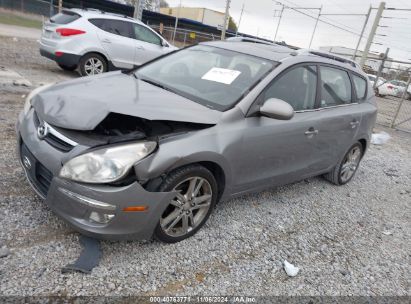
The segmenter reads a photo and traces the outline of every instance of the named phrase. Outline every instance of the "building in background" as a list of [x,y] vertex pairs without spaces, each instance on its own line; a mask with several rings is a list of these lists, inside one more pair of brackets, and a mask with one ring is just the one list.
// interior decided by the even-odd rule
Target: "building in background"
[[[354,56],[355,49],[339,46],[325,46],[318,48],[322,51],[326,51],[333,54],[350,59],[352,59],[353,54]],[[369,70],[371,73],[371,71],[376,73],[378,70],[380,66],[381,60],[381,55],[378,53],[374,53],[370,52],[368,55],[368,58],[365,63],[365,68]],[[357,62],[359,62],[363,52],[359,50],[357,52],[357,56],[355,60]],[[389,69],[391,67],[391,63],[390,61],[386,61],[385,63],[385,67]],[[388,59],[393,59],[389,57],[388,57]]]
[[225,16],[224,12],[221,12],[205,8],[185,7],[170,7],[166,8],[160,8],[160,12],[167,15],[176,17],[189,19],[194,20],[213,27],[222,28],[224,23],[224,16]]

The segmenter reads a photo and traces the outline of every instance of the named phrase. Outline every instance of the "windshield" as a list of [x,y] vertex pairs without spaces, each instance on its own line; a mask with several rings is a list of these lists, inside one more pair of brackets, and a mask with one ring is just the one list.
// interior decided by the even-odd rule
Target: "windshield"
[[224,111],[232,107],[244,96],[269,72],[273,69],[276,63],[262,58],[213,47],[198,45],[180,51],[155,61],[143,67],[136,71],[136,76],[140,79],[174,92],[193,101],[213,109]]

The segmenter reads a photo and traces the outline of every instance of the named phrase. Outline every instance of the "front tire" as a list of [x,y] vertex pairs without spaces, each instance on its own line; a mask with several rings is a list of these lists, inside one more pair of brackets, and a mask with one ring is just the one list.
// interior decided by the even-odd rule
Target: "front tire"
[[98,54],[94,53],[88,53],[81,58],[79,64],[79,68],[81,76],[87,76],[96,75],[104,73],[108,71],[108,65],[106,59],[102,56]]
[[344,156],[342,160],[336,165],[332,171],[324,175],[324,178],[336,185],[343,185],[349,182],[354,176],[358,168],[364,152],[361,143],[357,143],[352,146]]
[[218,189],[216,180],[211,172],[201,165],[191,165],[177,169],[170,173],[159,187],[158,191],[162,192],[177,191],[177,194],[165,209],[159,220],[154,232],[154,237],[158,240],[168,243],[173,243],[181,241],[193,235],[204,225],[211,213],[217,201],[217,197]]

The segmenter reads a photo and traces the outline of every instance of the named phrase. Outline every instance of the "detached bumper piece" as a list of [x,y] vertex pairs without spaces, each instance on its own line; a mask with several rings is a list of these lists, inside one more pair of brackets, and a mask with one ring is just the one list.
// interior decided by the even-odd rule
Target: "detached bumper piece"
[[79,272],[85,273],[87,274],[91,273],[92,269],[98,265],[102,254],[100,244],[98,240],[84,236],[80,236],[79,240],[83,247],[83,249],[79,257],[73,264],[69,264],[62,268],[62,273]]

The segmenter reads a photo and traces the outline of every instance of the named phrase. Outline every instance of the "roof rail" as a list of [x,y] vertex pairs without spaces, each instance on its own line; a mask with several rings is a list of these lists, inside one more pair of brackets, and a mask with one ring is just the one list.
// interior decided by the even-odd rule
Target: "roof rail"
[[349,64],[350,65],[355,68],[359,68],[359,64],[354,61],[353,60],[338,56],[335,55],[331,53],[321,52],[317,51],[313,51],[309,50],[308,53],[315,55],[333,60],[340,62]]
[[105,14],[114,16],[121,17],[129,19],[133,19],[132,17],[122,14],[118,14],[110,12],[103,11],[99,9],[91,8],[83,8],[83,10],[90,11],[100,12],[101,14]]
[[260,39],[244,37],[240,36],[236,37],[231,37],[226,39],[226,41],[243,42],[248,42],[264,44],[269,45],[278,45],[277,43],[264,40]]

